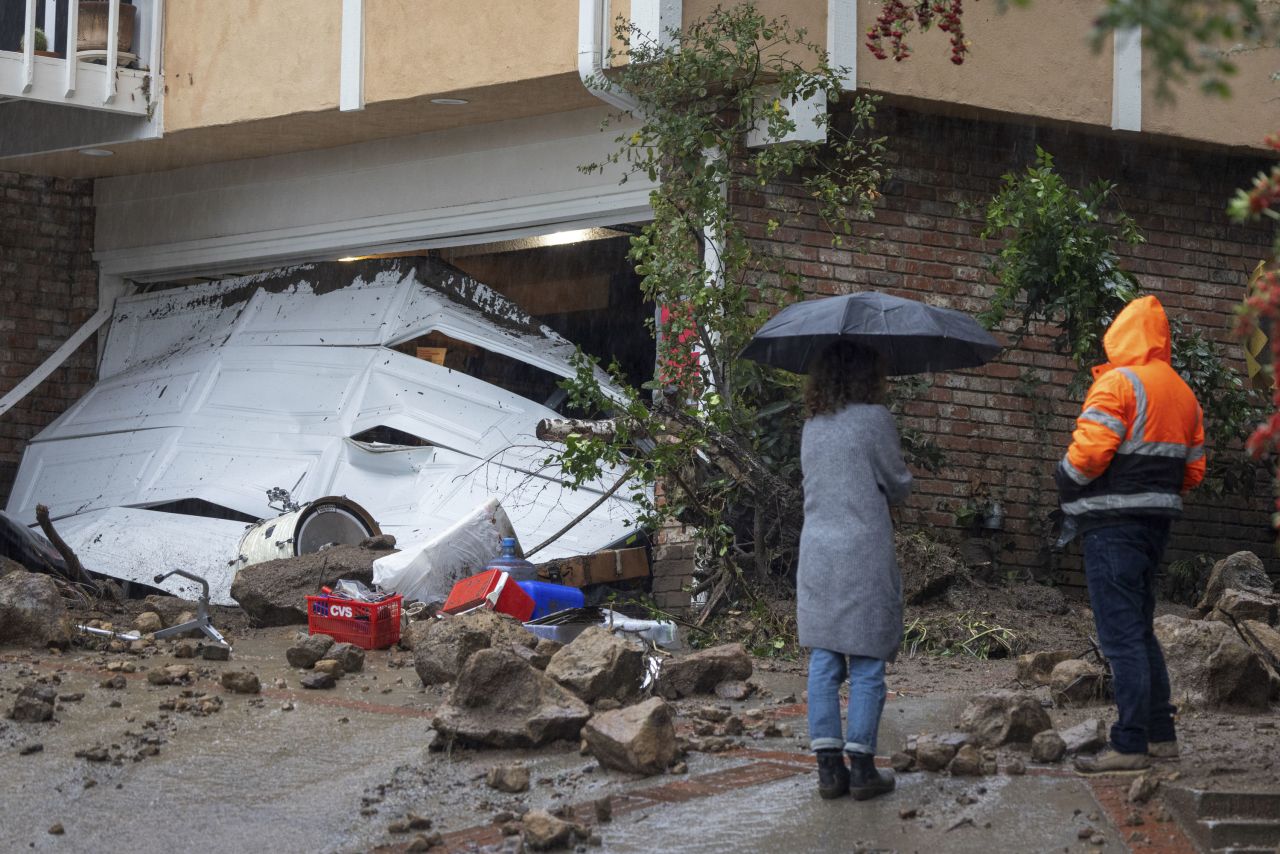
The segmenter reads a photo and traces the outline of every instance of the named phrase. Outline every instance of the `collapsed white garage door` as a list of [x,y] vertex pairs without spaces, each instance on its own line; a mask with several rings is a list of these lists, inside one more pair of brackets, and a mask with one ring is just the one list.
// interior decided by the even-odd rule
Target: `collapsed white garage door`
[[[147,510],[193,499],[257,519],[275,516],[267,490],[284,489],[299,504],[327,495],[344,495],[360,503],[402,546],[430,538],[491,496],[500,500],[521,540],[530,545],[571,522],[621,476],[620,469],[577,491],[567,488],[547,458],[551,449],[532,435],[538,419],[554,416],[555,378],[571,376],[574,347],[499,294],[433,258],[307,265],[120,300],[112,321],[96,387],[29,443],[7,509],[27,524],[34,521],[36,503],[48,504],[60,531],[90,569],[148,584],[155,573],[180,566],[208,576],[216,601],[227,602],[243,523]],[[634,506],[615,495],[541,554],[548,559],[593,551],[626,535],[632,529]],[[479,359],[509,365],[486,381],[430,360],[446,347],[411,355],[391,348],[430,336],[469,348]],[[550,390],[549,399],[537,402],[494,383],[517,373],[516,388]],[[181,579],[170,589],[189,595]]]

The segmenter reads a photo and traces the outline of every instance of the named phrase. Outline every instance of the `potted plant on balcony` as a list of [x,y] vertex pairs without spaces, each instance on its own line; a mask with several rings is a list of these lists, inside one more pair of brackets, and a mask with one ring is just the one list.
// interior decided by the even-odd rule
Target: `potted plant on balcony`
[[[101,59],[105,57],[108,40],[108,30],[111,0],[80,0],[78,7],[77,55],[82,59]],[[132,51],[137,9],[132,5],[122,2],[119,8],[119,22],[117,38],[118,64],[127,65],[137,58]]]
[[[42,29],[36,28],[34,31],[34,55],[56,58],[60,58],[61,55],[56,52],[48,50],[48,41],[46,36]],[[25,49],[25,38],[20,40],[19,49],[21,51]]]

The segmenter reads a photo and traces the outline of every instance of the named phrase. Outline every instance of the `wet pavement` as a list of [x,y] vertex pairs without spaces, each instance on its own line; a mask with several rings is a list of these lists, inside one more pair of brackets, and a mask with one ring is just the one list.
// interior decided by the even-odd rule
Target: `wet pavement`
[[[38,677],[57,678],[60,700],[55,724],[0,721],[0,782],[4,815],[0,850],[225,851],[360,851],[382,846],[403,849],[414,836],[389,832],[391,823],[412,814],[428,817],[453,851],[502,843],[495,815],[566,806],[593,823],[592,801],[609,796],[615,820],[596,826],[605,851],[771,851],[874,850],[909,852],[1192,850],[1172,825],[1147,810],[1141,826],[1127,826],[1133,816],[1121,790],[1076,777],[1059,766],[1016,777],[954,778],[924,773],[900,774],[898,791],[870,802],[817,798],[812,760],[805,747],[803,707],[759,697],[732,706],[763,709],[796,730],[790,738],[743,739],[742,747],[724,754],[689,753],[687,774],[637,778],[604,770],[570,744],[534,751],[429,753],[431,711],[446,696],[442,690],[423,691],[405,652],[370,652],[363,673],[346,676],[332,691],[304,691],[282,655],[293,630],[272,629],[237,638],[233,662],[181,661],[200,668],[196,685],[152,686],[141,671],[127,675],[124,690],[99,688],[107,662],[125,660],[152,670],[176,662],[167,652],[149,657],[76,652],[59,656],[0,648],[0,701],[6,710],[17,687]],[[891,697],[881,728],[880,754],[886,755],[913,732],[952,730],[964,697]],[[524,795],[502,794],[483,785],[489,767],[516,761],[529,766],[534,786]],[[158,708],[185,690],[218,696],[223,709],[203,717]],[[265,688],[259,696],[234,695],[218,686],[220,671],[244,667],[258,674]],[[802,691],[800,676],[760,672],[756,677],[777,697]],[[91,762],[75,753],[102,745],[116,761]],[[42,743],[40,751],[21,756],[23,746]]]

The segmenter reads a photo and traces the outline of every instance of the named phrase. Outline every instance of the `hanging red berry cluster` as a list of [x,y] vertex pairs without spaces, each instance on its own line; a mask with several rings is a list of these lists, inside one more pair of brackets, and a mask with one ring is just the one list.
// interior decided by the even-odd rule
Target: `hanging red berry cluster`
[[[951,61],[958,65],[963,64],[968,47],[964,37],[962,20],[963,10],[963,0],[883,0],[881,13],[876,22],[867,32],[867,47],[877,59],[886,59],[891,54],[896,61],[904,60],[912,53],[904,40],[913,27],[918,26],[922,31],[936,25],[939,30],[950,34],[951,52]],[[885,43],[886,39],[890,45],[886,51]]]

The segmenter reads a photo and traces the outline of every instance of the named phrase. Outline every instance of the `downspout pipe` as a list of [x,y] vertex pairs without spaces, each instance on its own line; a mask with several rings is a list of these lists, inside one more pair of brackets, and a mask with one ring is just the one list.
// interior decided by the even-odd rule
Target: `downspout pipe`
[[635,114],[639,113],[639,103],[634,99],[620,91],[607,91],[593,84],[592,80],[602,71],[606,53],[605,45],[609,42],[610,24],[609,20],[610,0],[579,0],[579,37],[578,66],[580,79],[589,92],[612,107]]

